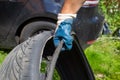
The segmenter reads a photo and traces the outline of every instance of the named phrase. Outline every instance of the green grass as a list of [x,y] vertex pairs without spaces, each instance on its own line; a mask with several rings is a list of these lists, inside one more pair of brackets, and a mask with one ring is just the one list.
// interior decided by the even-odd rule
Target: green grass
[[119,63],[120,59],[120,40],[111,39],[108,37],[104,37],[104,36],[98,39],[94,44],[87,49],[86,50],[85,52],[91,66],[98,80],[120,80],[120,61]]
[[2,50],[0,52],[0,65],[1,65],[7,54],[7,53]]
[[[100,37],[95,43],[85,50],[85,53],[87,57],[93,71],[95,75],[96,79],[97,80],[120,80],[120,40],[111,39],[111,38],[103,36],[104,37]],[[6,56],[7,54],[8,53],[1,50],[0,53],[0,66]],[[57,71],[55,71],[54,80],[60,80],[60,78],[58,76]]]

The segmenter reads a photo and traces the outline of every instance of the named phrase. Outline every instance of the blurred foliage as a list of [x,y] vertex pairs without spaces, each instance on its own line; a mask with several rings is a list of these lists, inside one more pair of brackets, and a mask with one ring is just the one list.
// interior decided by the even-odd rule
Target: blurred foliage
[[[95,74],[96,80],[120,80],[120,62],[119,64],[120,56],[120,39],[111,39],[110,37],[106,37],[102,36],[103,37],[100,37],[96,43],[95,43],[85,51],[86,55]],[[119,27],[120,29],[120,0],[100,0],[100,2],[99,6],[101,10],[105,17],[105,21],[108,22],[109,26],[113,33],[115,29]]]
[[1,51],[0,49],[0,66],[7,54],[5,51]]
[[101,37],[92,45],[88,48],[87,48],[85,52],[89,62],[94,72],[97,79],[98,80],[120,80],[120,61],[119,63],[120,59],[120,43],[119,39],[112,38],[104,36]]
[[111,29],[115,30],[117,27],[120,27],[120,0],[100,0],[100,5],[99,6],[102,10],[103,14],[105,15],[105,19],[109,24]]

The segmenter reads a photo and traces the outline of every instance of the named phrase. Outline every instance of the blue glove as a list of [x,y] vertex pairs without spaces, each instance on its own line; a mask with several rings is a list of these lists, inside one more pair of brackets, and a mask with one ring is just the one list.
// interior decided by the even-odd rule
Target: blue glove
[[71,30],[72,30],[71,26],[73,22],[73,19],[71,18],[69,18],[67,19],[62,22],[61,23],[58,27],[58,28],[53,39],[55,47],[56,46],[57,47],[62,39],[64,43],[62,50],[62,51],[67,50],[71,50],[72,48],[73,37],[71,35]]

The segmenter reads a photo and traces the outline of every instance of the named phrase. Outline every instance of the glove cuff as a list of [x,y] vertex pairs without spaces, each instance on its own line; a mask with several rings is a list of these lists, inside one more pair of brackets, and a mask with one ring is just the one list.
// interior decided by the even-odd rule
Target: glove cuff
[[58,15],[58,19],[57,24],[58,25],[65,20],[69,18],[76,18],[76,15],[78,14],[63,14],[59,13]]

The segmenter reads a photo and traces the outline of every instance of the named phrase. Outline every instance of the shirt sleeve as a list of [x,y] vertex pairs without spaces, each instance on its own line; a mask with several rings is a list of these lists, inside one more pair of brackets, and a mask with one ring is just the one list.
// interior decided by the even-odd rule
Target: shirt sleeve
[[86,0],[82,7],[93,7],[98,5],[99,4],[99,0]]

